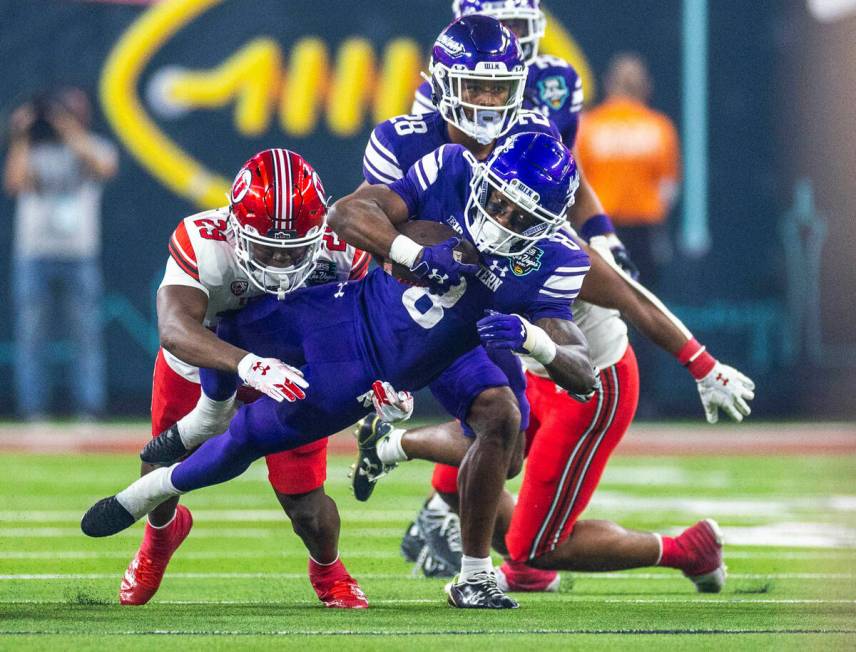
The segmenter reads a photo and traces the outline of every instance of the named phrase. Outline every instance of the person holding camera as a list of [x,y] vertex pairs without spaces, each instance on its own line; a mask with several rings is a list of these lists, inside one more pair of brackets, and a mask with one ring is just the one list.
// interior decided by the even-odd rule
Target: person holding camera
[[4,170],[4,190],[16,199],[12,275],[13,301],[15,312],[15,387],[19,415],[26,420],[38,420],[47,416],[50,399],[50,362],[61,354],[55,340],[66,339],[71,342],[70,394],[77,417],[95,419],[103,412],[105,401],[105,360],[101,329],[102,279],[100,265],[101,197],[104,182],[117,174],[118,154],[114,145],[89,130],[91,107],[84,91],[74,88],[39,96],[14,110],[9,121],[9,147]]

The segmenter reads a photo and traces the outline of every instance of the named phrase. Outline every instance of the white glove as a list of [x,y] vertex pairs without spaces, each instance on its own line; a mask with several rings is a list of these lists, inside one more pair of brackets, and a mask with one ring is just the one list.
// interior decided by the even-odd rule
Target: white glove
[[372,385],[372,391],[364,395],[370,398],[376,413],[383,422],[394,423],[408,420],[412,415],[414,407],[414,399],[411,393],[404,391],[396,391],[389,382],[377,380]]
[[284,400],[291,402],[304,399],[306,395],[303,390],[308,389],[308,382],[304,379],[301,371],[275,358],[262,358],[251,353],[242,358],[238,365],[238,375],[248,386],[261,392],[279,402]]
[[752,412],[747,401],[754,399],[754,382],[739,371],[717,361],[712,370],[705,376],[696,382],[707,421],[712,424],[718,422],[718,409],[720,408],[736,422],[740,422]]

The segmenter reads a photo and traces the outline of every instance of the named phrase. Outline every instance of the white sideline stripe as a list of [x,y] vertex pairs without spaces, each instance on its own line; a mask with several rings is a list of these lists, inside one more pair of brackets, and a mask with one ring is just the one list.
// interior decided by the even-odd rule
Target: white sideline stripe
[[[808,579],[825,580],[852,580],[855,576],[851,573],[729,573],[728,578],[732,580],[745,580],[749,579],[762,580],[804,580]],[[280,579],[305,579],[306,573],[260,573],[225,572],[211,573],[177,572],[168,574],[171,578],[184,579],[257,579],[261,578]],[[576,579],[596,580],[655,580],[684,581],[678,573],[620,573],[574,573]],[[28,580],[85,579],[108,579],[116,577],[115,573],[22,573],[20,574],[0,574],[0,581]],[[376,579],[412,579],[408,573],[361,573],[359,578]]]

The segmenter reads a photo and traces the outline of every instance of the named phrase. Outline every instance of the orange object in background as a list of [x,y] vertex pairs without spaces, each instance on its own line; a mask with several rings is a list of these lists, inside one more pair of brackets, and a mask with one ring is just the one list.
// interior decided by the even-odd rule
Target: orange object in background
[[671,200],[680,178],[680,158],[677,131],[668,117],[631,98],[619,97],[608,100],[583,116],[577,142],[578,155],[584,172],[614,223],[620,227],[664,222],[670,208]]

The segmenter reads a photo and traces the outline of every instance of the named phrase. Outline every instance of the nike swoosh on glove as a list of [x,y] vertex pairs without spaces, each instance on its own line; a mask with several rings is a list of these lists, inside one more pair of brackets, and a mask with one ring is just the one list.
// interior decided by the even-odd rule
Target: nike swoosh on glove
[[478,265],[461,263],[458,259],[454,250],[461,242],[460,237],[453,237],[436,245],[424,246],[416,263],[410,270],[416,275],[427,282],[431,291],[436,293],[442,294],[459,283],[463,274],[475,274],[478,270]]
[[752,412],[747,402],[754,399],[755,384],[751,379],[732,367],[716,362],[712,370],[705,376],[697,381],[697,386],[707,421],[712,424],[718,422],[718,410],[721,409],[735,421],[740,422]]

